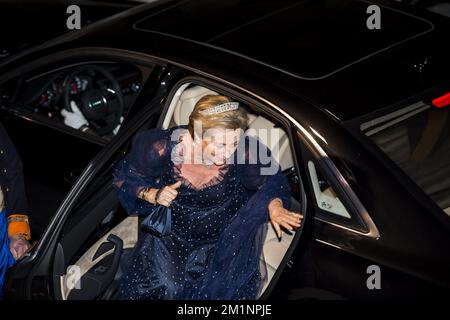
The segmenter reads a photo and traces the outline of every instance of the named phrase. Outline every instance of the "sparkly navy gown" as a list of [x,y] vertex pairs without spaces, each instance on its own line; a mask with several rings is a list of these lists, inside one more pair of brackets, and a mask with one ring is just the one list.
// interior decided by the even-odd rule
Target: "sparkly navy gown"
[[187,126],[180,126],[168,129],[151,129],[140,134],[134,139],[131,151],[117,166],[114,172],[114,186],[117,190],[120,202],[129,214],[145,216],[152,212],[156,206],[136,197],[137,192],[143,185],[159,188],[182,180],[177,197],[172,203],[172,224],[170,234],[162,237],[144,232],[125,265],[120,287],[120,299],[197,299],[254,299],[258,297],[267,275],[262,249],[267,230],[269,218],[268,205],[273,198],[282,198],[284,208],[290,207],[290,187],[286,177],[282,174],[279,165],[275,162],[276,170],[271,174],[260,174],[263,167],[268,168],[270,164],[263,165],[257,153],[248,147],[252,137],[244,136],[239,143],[245,152],[233,152],[234,163],[228,163],[220,169],[219,175],[203,186],[195,188],[180,173],[180,165],[174,162],[172,157],[174,148],[180,141],[174,138],[177,129],[185,132]]

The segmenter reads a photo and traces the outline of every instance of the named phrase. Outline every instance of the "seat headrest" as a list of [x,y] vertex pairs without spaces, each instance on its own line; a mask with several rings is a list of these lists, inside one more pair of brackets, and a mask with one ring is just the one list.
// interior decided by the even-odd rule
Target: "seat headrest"
[[[249,127],[246,133],[251,136],[257,136],[260,141],[265,145],[272,151],[272,155],[279,164],[282,170],[284,170],[293,166],[293,161],[292,154],[290,149],[288,136],[284,130],[280,128],[276,128],[274,123],[265,118],[261,116],[257,116],[249,125]],[[268,131],[266,133],[258,131],[261,129],[264,129]]]
[[189,117],[193,110],[196,104],[203,96],[208,95],[217,95],[218,93],[206,88],[199,86],[194,86],[194,87],[184,90],[179,99],[176,105],[174,110],[173,117],[174,122],[178,125],[187,125],[189,121]]

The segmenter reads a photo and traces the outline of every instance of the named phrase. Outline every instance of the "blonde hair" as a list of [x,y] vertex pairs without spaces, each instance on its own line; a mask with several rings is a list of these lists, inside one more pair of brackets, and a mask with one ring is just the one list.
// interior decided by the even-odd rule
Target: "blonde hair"
[[[201,114],[204,110],[221,104],[234,101],[229,98],[229,97],[221,95],[205,95],[197,102],[189,118],[188,129],[192,137],[194,138],[194,126],[195,122],[201,122],[202,130],[205,131],[212,128],[221,127],[227,129],[241,129],[245,131],[248,126],[248,114],[241,105],[236,109],[214,114]],[[202,137],[203,132],[196,132]]]

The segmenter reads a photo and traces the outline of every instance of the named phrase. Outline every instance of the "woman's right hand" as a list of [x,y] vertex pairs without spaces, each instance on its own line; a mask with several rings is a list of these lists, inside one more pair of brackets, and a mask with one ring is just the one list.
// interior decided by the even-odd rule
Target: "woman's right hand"
[[177,190],[181,185],[181,181],[177,181],[176,183],[163,187],[161,192],[159,194],[157,199],[156,200],[156,195],[159,189],[152,189],[148,192],[146,193],[145,198],[147,201],[153,204],[160,204],[164,206],[169,207],[178,194]]

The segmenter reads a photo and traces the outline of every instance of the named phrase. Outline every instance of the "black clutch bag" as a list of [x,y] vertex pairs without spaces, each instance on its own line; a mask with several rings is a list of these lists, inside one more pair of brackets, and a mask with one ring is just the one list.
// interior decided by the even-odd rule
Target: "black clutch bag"
[[171,229],[172,219],[172,210],[170,207],[166,207],[162,205],[157,205],[155,209],[142,221],[141,226],[143,230],[153,234],[159,237],[163,237],[170,233]]

